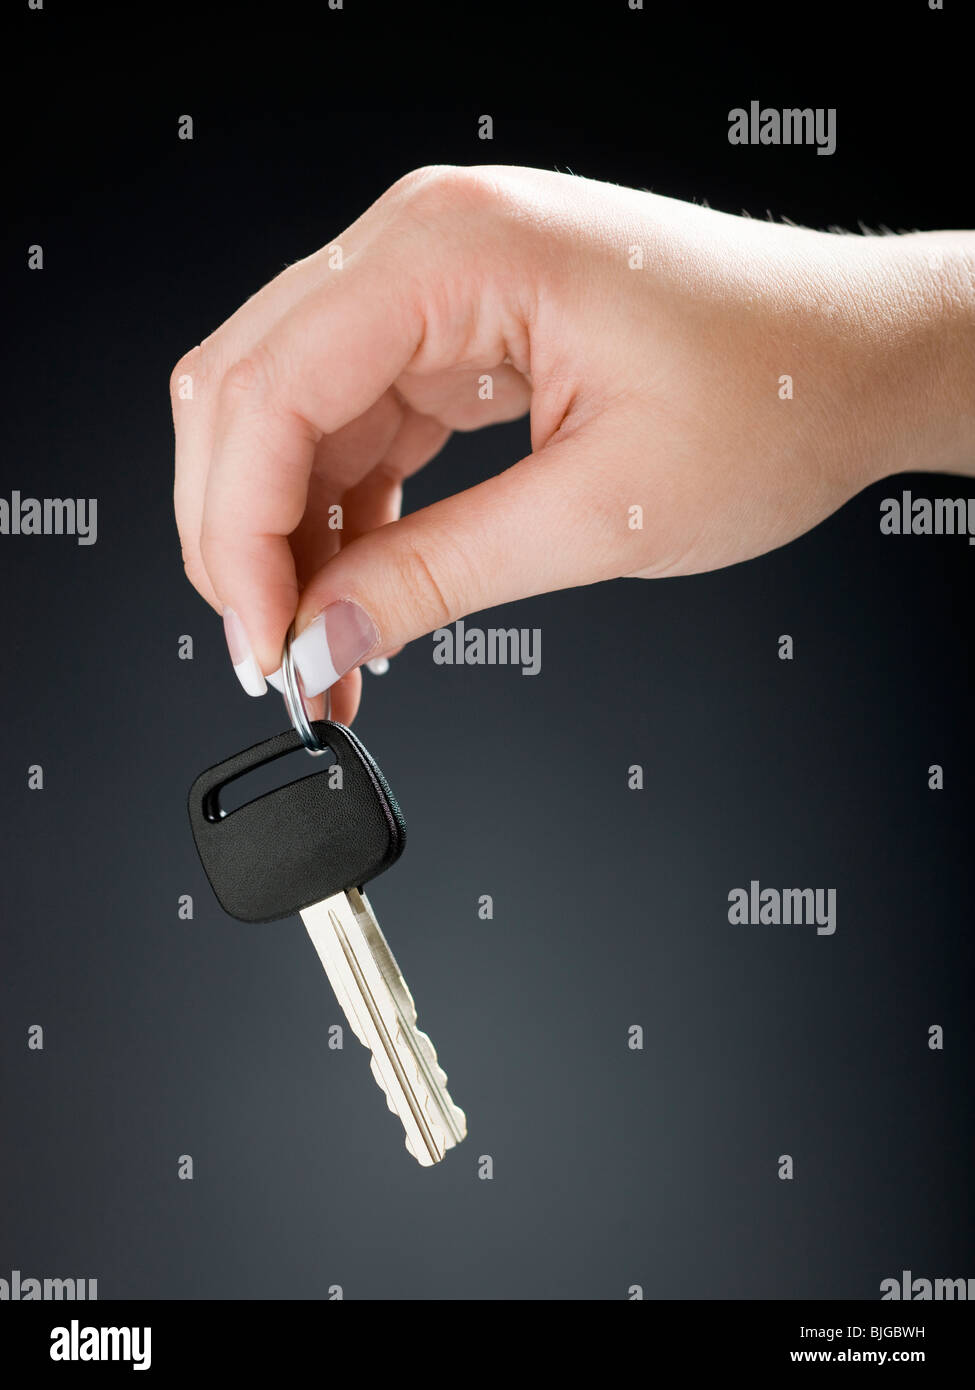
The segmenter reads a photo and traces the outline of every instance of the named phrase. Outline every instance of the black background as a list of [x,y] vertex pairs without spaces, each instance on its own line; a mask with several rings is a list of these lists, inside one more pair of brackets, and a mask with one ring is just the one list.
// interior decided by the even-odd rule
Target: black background
[[[426,8],[346,0],[347,7],[21,7],[8,50],[6,152],[14,212],[2,259],[7,300],[1,494],[99,497],[99,542],[85,549],[66,537],[1,537],[6,669],[0,778],[3,922],[0,955],[0,1275],[97,1277],[100,1298],[323,1298],[338,1284],[347,1298],[622,1298],[638,1283],[647,1298],[877,1298],[885,1276],[975,1277],[972,1220],[972,564],[965,539],[880,536],[879,500],[905,486],[925,496],[972,496],[972,479],[907,478],[873,488],[788,549],[716,575],[648,583],[626,581],[529,600],[475,620],[542,628],[542,674],[529,680],[510,668],[437,668],[421,640],[367,687],[357,729],[386,771],[411,827],[407,855],[370,894],[471,1125],[468,1141],[432,1172],[413,1164],[354,1039],[331,1053],[326,1030],[342,1018],[299,922],[248,928],[225,918],[210,895],[189,836],[184,794],[198,770],[285,726],[279,697],[250,702],[238,691],[217,619],[184,581],[172,511],[168,374],[178,358],[286,264],[333,238],[401,173],[428,162],[502,162],[555,168],[814,226],[972,227],[970,34],[958,3],[932,13],[925,3],[631,12],[622,4]],[[836,887],[838,932],[728,926],[727,892],[750,881]],[[769,106],[836,106],[838,151],[729,146],[727,111],[754,98]],[[457,439],[407,490],[410,509],[484,477],[526,452],[525,423]],[[44,244],[45,270],[27,271],[27,245]],[[626,768],[643,763],[646,789],[627,790]],[[796,661],[776,659],[782,632],[795,636]],[[26,790],[30,763],[44,765],[44,791]],[[480,114],[494,115],[494,142],[476,139]],[[945,790],[928,791],[927,768],[944,764]],[[194,894],[194,921],[176,919],[181,893]],[[794,1156],[795,1181],[777,1179],[779,1154]],[[182,1153],[194,1155],[194,1182],[176,1180]],[[180,634],[194,636],[195,660],[176,659]],[[43,1053],[25,1046],[33,1023],[45,1026]],[[176,139],[183,113],[194,115],[194,141]],[[643,1052],[626,1048],[632,1023],[646,1032]],[[482,893],[494,895],[494,921],[477,918]],[[926,1046],[934,1023],[945,1028],[944,1052]],[[477,1179],[482,1154],[494,1157],[494,1181]]]

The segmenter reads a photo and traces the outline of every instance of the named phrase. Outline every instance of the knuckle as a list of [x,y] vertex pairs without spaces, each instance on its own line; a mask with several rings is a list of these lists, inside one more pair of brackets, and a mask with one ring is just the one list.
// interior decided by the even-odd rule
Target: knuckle
[[254,397],[267,392],[272,382],[272,364],[270,352],[265,345],[259,344],[249,353],[233,362],[224,373],[221,389],[224,395],[232,397]]
[[394,592],[401,596],[406,596],[415,627],[424,631],[430,631],[451,621],[461,611],[455,559],[443,545],[413,538],[398,552],[394,576]]
[[171,401],[175,404],[177,400],[185,398],[185,388],[187,379],[198,380],[202,375],[202,347],[198,346],[181,357],[171,372],[169,385]]
[[499,198],[495,180],[480,168],[449,165],[429,165],[413,171],[402,178],[394,187],[404,208],[424,220],[457,214],[481,213],[498,205]]
[[414,198],[423,190],[444,182],[456,170],[457,166],[442,164],[432,164],[419,167],[410,171],[395,181],[389,191],[392,196],[402,201]]

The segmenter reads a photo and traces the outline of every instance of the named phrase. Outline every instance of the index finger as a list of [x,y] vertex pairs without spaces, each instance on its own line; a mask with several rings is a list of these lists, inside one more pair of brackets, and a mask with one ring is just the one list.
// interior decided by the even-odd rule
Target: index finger
[[278,668],[285,634],[297,608],[298,584],[288,539],[303,517],[316,447],[324,434],[337,431],[368,409],[389,387],[413,357],[424,332],[423,310],[412,278],[397,273],[394,262],[364,256],[290,309],[271,329],[253,351],[228,370],[220,389],[213,456],[207,479],[200,542],[202,560],[219,601],[241,618],[259,667],[266,674]]

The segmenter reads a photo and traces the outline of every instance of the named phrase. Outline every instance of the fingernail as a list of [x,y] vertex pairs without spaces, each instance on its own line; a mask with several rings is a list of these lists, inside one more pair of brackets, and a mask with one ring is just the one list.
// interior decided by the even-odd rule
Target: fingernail
[[375,676],[380,676],[384,675],[389,671],[390,663],[388,658],[384,657],[379,657],[366,662],[367,669]]
[[261,696],[267,692],[265,679],[258,665],[241,619],[230,607],[224,609],[223,619],[225,635],[232,663],[241,685],[249,696]]
[[378,629],[362,608],[350,601],[339,601],[330,605],[293,641],[292,654],[304,693],[310,697],[320,694],[356,665],[379,640]]
[[267,674],[266,681],[273,686],[278,692],[283,694],[284,688],[282,672],[280,666],[275,672]]

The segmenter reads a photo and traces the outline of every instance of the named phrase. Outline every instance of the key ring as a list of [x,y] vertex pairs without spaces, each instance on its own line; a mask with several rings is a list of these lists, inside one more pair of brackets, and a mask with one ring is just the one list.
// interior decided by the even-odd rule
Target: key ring
[[[295,632],[293,622],[286,637],[282,657],[281,669],[284,701],[294,729],[298,733],[306,752],[312,756],[319,756],[328,750],[328,745],[320,740],[311,726],[301,692],[299,678],[294,666],[292,648]],[[325,720],[331,719],[330,691],[325,691]]]

